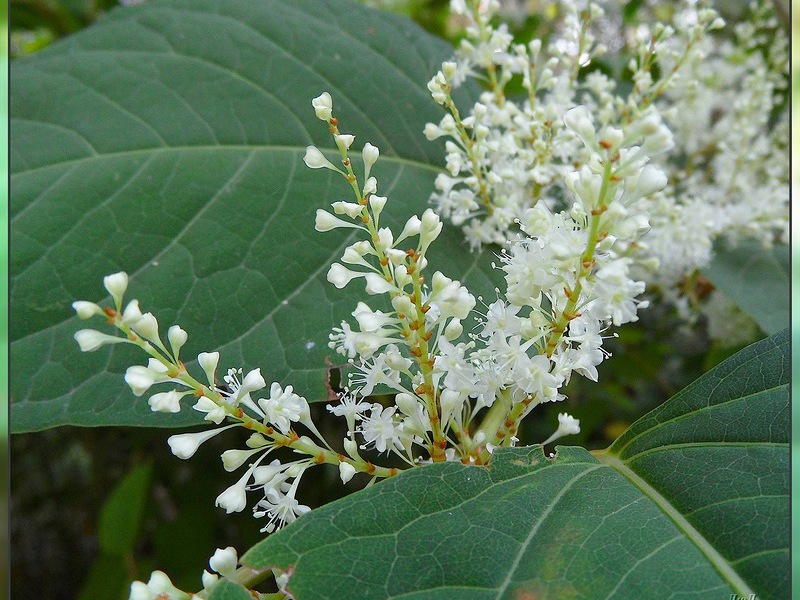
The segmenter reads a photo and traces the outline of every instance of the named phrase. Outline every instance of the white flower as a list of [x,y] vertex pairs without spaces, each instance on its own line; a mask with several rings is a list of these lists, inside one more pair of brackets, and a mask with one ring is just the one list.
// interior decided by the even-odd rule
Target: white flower
[[173,356],[177,359],[181,348],[186,342],[188,338],[187,332],[177,325],[172,325],[168,331],[168,339],[173,352]]
[[285,493],[274,487],[267,490],[266,495],[256,506],[263,510],[254,510],[254,516],[258,517],[269,516],[269,523],[260,531],[265,532],[271,532],[279,529],[286,524],[293,522],[300,516],[311,510],[308,506],[300,505],[295,496],[300,478],[299,474]]
[[97,315],[105,315],[101,307],[95,303],[87,301],[74,301],[72,306],[80,319],[85,320]]
[[332,100],[331,95],[327,92],[323,92],[320,96],[316,97],[312,101],[312,106],[314,107],[316,116],[321,120],[326,122],[330,121],[332,114]]
[[211,569],[224,576],[230,576],[235,572],[238,564],[238,556],[236,550],[230,546],[223,549],[216,549],[214,555],[210,558],[209,563]]
[[226,408],[218,404],[213,400],[205,396],[201,396],[193,407],[193,409],[207,414],[203,419],[209,421],[219,424],[226,418],[227,414]]
[[340,219],[321,209],[317,209],[315,219],[315,229],[319,232],[326,232],[338,228],[345,228],[364,229],[364,227]]
[[451,280],[438,271],[433,274],[432,285],[432,290],[429,302],[436,311],[430,311],[426,317],[433,322],[450,318],[465,319],[476,304],[476,300],[460,282]]
[[356,473],[356,469],[350,464],[347,462],[343,461],[339,463],[339,471],[342,482],[344,484],[348,483]]
[[130,589],[129,600],[190,600],[190,594],[183,592],[174,586],[168,576],[161,571],[154,571],[146,584],[138,581],[133,582]]
[[143,316],[139,306],[139,302],[137,299],[133,299],[125,307],[122,314],[122,324],[130,327],[139,321]]
[[149,358],[147,367],[137,365],[129,366],[124,377],[125,382],[130,386],[133,393],[137,396],[142,396],[152,385],[172,380],[167,376],[167,367],[154,358]]
[[565,125],[570,129],[575,132],[588,148],[593,149],[595,146],[595,137],[596,133],[591,113],[587,107],[581,105],[568,110],[564,115],[563,120]]
[[253,472],[253,483],[265,487],[274,487],[278,485],[287,478],[283,474],[292,463],[285,465],[280,463],[279,459],[274,459],[269,465],[263,466],[258,466]]
[[220,357],[219,352],[203,352],[198,355],[197,359],[206,376],[209,385],[213,386],[215,382],[215,373]]
[[180,399],[189,392],[180,393],[174,389],[169,391],[155,394],[148,399],[148,404],[153,412],[177,413],[181,411]]
[[[345,214],[351,218],[356,219],[360,217],[364,208],[361,204],[350,202],[346,202],[338,201],[331,204],[336,214]],[[317,215],[323,219],[327,218],[323,215]],[[318,227],[317,231],[322,231]]]
[[203,591],[210,592],[219,584],[220,578],[217,574],[208,572],[207,570],[204,570],[201,578],[203,586]]
[[[383,353],[377,356],[371,361],[364,361],[359,365],[357,365],[358,372],[351,375],[351,383],[362,397],[370,396],[377,385],[386,385],[398,391],[404,391],[404,389],[400,384],[400,371],[387,364],[387,354]],[[407,369],[410,361],[403,366]],[[394,347],[396,354],[398,348]]]
[[349,149],[353,142],[355,138],[353,135],[345,134],[338,134],[334,136],[335,142],[340,151],[345,152]]
[[364,177],[365,181],[369,179],[372,166],[375,164],[379,157],[379,149],[375,146],[368,142],[367,141],[362,151],[362,157],[365,167],[365,173]]
[[326,168],[341,173],[343,172],[330,162],[317,147],[311,145],[306,148],[306,152],[303,160],[308,167],[313,169]]
[[158,323],[156,318],[153,314],[148,312],[142,315],[140,319],[130,327],[143,338],[160,345],[160,341],[158,329],[159,329]]
[[438,215],[431,209],[427,209],[423,214],[420,220],[420,230],[419,234],[420,238],[420,252],[424,254],[430,244],[438,237],[442,230],[443,225]]
[[335,406],[330,404],[326,406],[327,410],[336,416],[345,416],[348,427],[348,433],[355,433],[355,421],[362,419],[362,414],[371,408],[370,403],[357,400],[355,394],[348,393],[340,394],[340,403]]
[[241,512],[247,506],[246,487],[247,481],[251,473],[248,472],[235,484],[231,486],[218,495],[215,501],[215,505],[225,510],[228,515],[234,512]]
[[541,445],[547,445],[564,436],[580,433],[580,421],[572,417],[566,413],[561,413],[558,415],[559,423],[558,429],[546,440]]
[[368,294],[373,295],[377,295],[387,293],[393,291],[397,291],[397,287],[383,276],[377,273],[366,273],[364,275],[366,283],[365,289]]
[[227,375],[223,377],[224,382],[227,384],[230,390],[229,392],[220,392],[225,398],[225,402],[230,406],[235,407],[242,403],[248,404],[250,399],[249,394],[252,392],[257,391],[266,387],[266,383],[261,373],[259,368],[250,371],[240,383],[238,376],[242,374],[242,369],[232,369],[228,371]]
[[79,345],[81,352],[88,352],[94,351],[105,345],[127,342],[131,342],[126,338],[120,337],[102,333],[98,331],[90,329],[83,329],[78,331],[74,334],[74,338]]
[[253,455],[265,451],[263,447],[259,447],[257,448],[248,450],[234,449],[227,450],[222,453],[221,457],[225,471],[231,472],[239,468]]
[[168,437],[168,444],[173,454],[180,459],[187,459],[192,457],[201,444],[224,431],[239,425],[235,424],[224,427],[195,433],[178,434]]
[[327,281],[333,284],[336,288],[341,289],[343,288],[353,279],[366,276],[366,273],[351,270],[339,263],[333,263],[329,269],[327,275]]
[[122,304],[122,298],[128,286],[129,280],[127,273],[123,272],[118,272],[104,277],[103,282],[106,289],[111,295],[114,300],[116,308],[119,310]]
[[293,392],[292,386],[287,386],[284,390],[278,382],[273,382],[270,389],[270,398],[258,400],[258,405],[263,409],[268,421],[274,425],[284,434],[288,433],[291,427],[291,423],[303,420],[309,413],[309,408],[306,400]]
[[394,419],[394,415],[397,409],[395,406],[388,407],[384,409],[380,403],[374,403],[371,408],[371,415],[362,418],[361,426],[358,430],[364,438],[366,443],[362,448],[365,448],[372,443],[378,452],[383,452],[389,449],[402,447],[399,437],[398,424]]

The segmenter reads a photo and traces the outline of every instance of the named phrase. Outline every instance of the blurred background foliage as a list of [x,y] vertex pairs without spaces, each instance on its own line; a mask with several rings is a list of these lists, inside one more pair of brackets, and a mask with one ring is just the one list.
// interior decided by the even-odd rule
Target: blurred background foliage
[[[97,600],[125,599],[132,578],[145,578],[155,566],[167,572],[180,589],[199,589],[201,570],[216,547],[232,545],[242,552],[260,539],[259,525],[246,513],[228,516],[213,506],[214,497],[229,484],[218,457],[227,446],[223,435],[203,445],[192,461],[179,461],[168,452],[166,441],[172,431],[116,428],[88,429],[64,428],[12,437],[11,442],[11,598],[22,600],[31,598]],[[710,341],[702,318],[689,325],[667,306],[657,305],[641,313],[641,321],[626,325],[607,346],[614,357],[599,366],[599,385],[576,376],[569,384],[565,403],[548,405],[521,431],[522,443],[536,443],[551,434],[558,412],[566,410],[581,420],[581,433],[564,441],[568,444],[603,449],[632,422],[747,343],[729,347]],[[135,4],[143,0],[10,0],[8,49],[11,60],[34,53],[60,38],[90,25],[119,4]],[[615,73],[626,86],[623,67],[627,61],[623,28],[640,17],[668,20],[677,3],[633,0],[610,4],[604,43],[622,55],[617,62],[601,61],[591,67]],[[459,22],[449,16],[449,0],[361,0],[377,8],[405,14],[433,33],[456,43],[464,33]],[[517,41],[524,42],[536,37],[546,40],[552,32],[558,5],[546,0],[501,0],[503,15]],[[303,496],[315,507],[357,489],[356,480],[343,489],[334,468],[315,481],[306,478]],[[745,0],[725,0],[713,3],[728,21],[736,21],[746,14]],[[340,428],[321,405],[313,407],[323,433]],[[708,291],[708,281],[697,277],[687,281],[687,295],[699,298]],[[775,5],[786,29],[790,29],[789,3],[781,0]],[[2,334],[7,337],[7,323],[2,322]],[[7,416],[2,430],[7,436]]]

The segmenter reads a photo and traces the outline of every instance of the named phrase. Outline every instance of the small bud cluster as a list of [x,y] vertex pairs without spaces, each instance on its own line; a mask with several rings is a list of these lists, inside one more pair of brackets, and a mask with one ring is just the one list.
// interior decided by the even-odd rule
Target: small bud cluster
[[[293,391],[292,386],[282,387],[277,381],[268,385],[258,368],[244,374],[242,369],[229,369],[223,378],[224,385],[217,383],[219,352],[200,352],[196,362],[204,374],[199,380],[190,374],[180,357],[180,351],[188,339],[187,333],[176,324],[168,329],[166,345],[162,339],[157,318],[150,313],[142,313],[136,299],[122,304],[129,280],[126,273],[117,273],[104,278],[105,289],[112,295],[113,306],[104,308],[89,301],[77,301],[72,305],[82,320],[101,315],[124,335],[116,336],[89,329],[81,329],[74,336],[82,351],[94,351],[105,345],[124,343],[136,344],[149,355],[148,364],[131,366],[126,370],[125,381],[136,396],[142,396],[158,385],[159,391],[150,394],[148,404],[154,412],[178,413],[185,407],[185,399],[190,397],[193,409],[203,414],[206,421],[223,426],[195,433],[175,434],[167,440],[174,456],[183,459],[190,459],[203,443],[229,429],[242,428],[250,432],[244,447],[227,450],[220,456],[225,470],[231,472],[246,467],[238,481],[219,494],[215,503],[229,513],[245,510],[248,492],[261,494],[253,508],[254,516],[268,521],[261,531],[271,532],[295,520],[310,509],[296,500],[298,486],[304,473],[312,466],[325,463],[337,465],[345,482],[357,472],[367,472],[374,476],[388,477],[396,473],[395,469],[377,467],[355,455],[348,457],[334,452],[322,437],[311,419],[308,401]],[[285,447],[307,457],[284,464],[277,458],[268,463],[267,459],[273,451]],[[296,432],[300,425],[314,438]]]
[[218,548],[209,560],[209,565],[212,571],[203,570],[202,578],[203,590],[196,594],[187,593],[177,588],[163,571],[154,571],[147,582],[135,581],[131,584],[129,596],[129,600],[201,600],[211,593],[218,584],[221,578],[235,578],[238,561],[237,551],[231,546],[224,549]]

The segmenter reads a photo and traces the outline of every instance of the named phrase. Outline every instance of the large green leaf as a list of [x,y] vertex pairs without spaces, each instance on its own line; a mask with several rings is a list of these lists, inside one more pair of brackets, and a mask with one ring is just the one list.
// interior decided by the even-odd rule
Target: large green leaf
[[[421,132],[426,122],[440,119],[442,110],[430,100],[425,83],[453,49],[404,19],[340,0],[155,0],[142,6],[112,11],[100,23],[27,59],[15,62],[12,70],[11,345],[12,431],[30,431],[63,424],[181,426],[199,419],[191,410],[170,416],[151,414],[144,399],[135,399],[121,381],[126,366],[145,361],[134,349],[117,347],[88,356],[79,353],[71,335],[82,326],[69,308],[73,299],[102,300],[101,276],[122,269],[133,275],[130,291],[167,326],[178,321],[191,335],[183,355],[189,359],[201,351],[221,349],[223,366],[261,367],[267,378],[292,385],[312,401],[324,399],[328,331],[352,310],[363,289],[339,291],[325,282],[326,270],[353,237],[339,231],[324,235],[314,232],[314,210],[348,197],[347,183],[329,173],[312,172],[301,163],[306,144],[333,147],[326,127],[315,118],[309,100],[327,89],[344,130],[379,146],[383,157],[376,167],[380,193],[391,197],[384,222],[395,225],[424,210],[444,153],[442,145],[427,142]],[[437,245],[448,275],[465,280],[476,294],[493,295],[491,253],[470,255],[457,231],[446,230]]]
[[761,329],[768,334],[773,334],[789,326],[790,322],[790,281],[789,248],[785,245],[778,245],[770,249],[764,249],[756,240],[742,240],[733,249],[722,246],[718,248],[711,264],[702,271],[710,281],[744,312],[756,321]]
[[208,600],[252,600],[253,596],[243,587],[229,581],[223,579],[219,583],[213,590]]
[[152,469],[150,464],[135,466],[116,486],[105,503],[99,517],[98,526],[98,539],[101,551],[105,553],[123,555],[133,552],[140,528],[145,506],[150,488]]
[[540,447],[498,450],[490,469],[451,463],[413,469],[366,490],[316,510],[256,546],[242,558],[252,568],[274,567],[292,573],[288,589],[300,600],[348,598],[460,599],[567,598],[726,598],[754,593],[760,598],[789,598],[789,335],[785,332],[742,350],[633,425],[609,450],[592,454],[578,447],[559,447],[555,459],[546,459]]

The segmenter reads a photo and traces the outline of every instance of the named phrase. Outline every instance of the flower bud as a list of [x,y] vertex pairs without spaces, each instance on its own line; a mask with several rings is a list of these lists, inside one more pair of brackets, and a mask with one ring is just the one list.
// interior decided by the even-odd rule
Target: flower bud
[[177,325],[172,325],[168,331],[168,339],[174,355],[177,360],[181,347],[185,344],[188,338],[187,332]]
[[338,134],[334,136],[335,142],[340,151],[345,152],[349,149],[353,142],[355,138],[355,136],[348,134]]
[[366,196],[377,192],[377,179],[374,177],[368,177],[365,183],[362,191],[362,195]]
[[119,310],[121,306],[123,296],[128,286],[129,280],[127,273],[123,272],[118,272],[104,277],[103,282],[106,289],[111,295],[114,300],[116,308]]
[[137,299],[133,299],[125,307],[122,314],[122,323],[130,327],[140,320],[142,316],[142,313],[139,306],[139,302]]
[[79,345],[82,352],[89,352],[94,351],[105,345],[128,342],[126,338],[109,335],[92,329],[83,329],[78,331],[74,334],[74,338]]
[[377,273],[368,273],[365,275],[366,285],[365,290],[369,295],[374,295],[386,293],[395,290],[395,286],[381,275]]
[[319,149],[314,146],[308,146],[306,149],[306,153],[303,159],[306,165],[310,168],[314,169],[325,168],[336,171],[341,173],[341,171],[328,160]]
[[358,445],[356,441],[352,439],[343,439],[343,446],[345,451],[350,457],[357,461],[362,460],[358,452]]
[[169,391],[155,394],[148,399],[148,404],[153,412],[174,413],[179,413],[181,409],[180,400],[183,395],[175,390],[171,390]]
[[573,108],[566,112],[563,118],[564,124],[570,129],[575,132],[588,148],[594,149],[595,145],[595,129],[591,114],[587,107],[581,105]]
[[404,294],[401,294],[394,297],[391,301],[392,306],[397,313],[407,316],[411,316],[416,314],[416,309],[414,304],[408,296]]
[[354,228],[363,229],[363,227],[345,221],[321,209],[317,209],[315,217],[315,230],[319,232],[326,232],[338,228]]
[[398,243],[407,237],[417,235],[419,234],[421,226],[421,222],[419,218],[415,215],[408,219],[401,233],[397,239]]
[[326,122],[330,121],[332,114],[332,98],[328,92],[324,92],[320,95],[312,100],[312,106],[314,107],[316,116],[321,120]]
[[636,185],[635,194],[640,197],[645,197],[664,189],[668,182],[666,174],[658,168],[652,165],[648,165],[641,171]]
[[198,355],[197,359],[206,376],[208,383],[213,386],[215,381],[215,373],[218,363],[220,357],[219,352],[203,352]]
[[541,444],[544,445],[548,444],[564,436],[580,433],[579,420],[572,417],[566,413],[561,413],[558,415],[559,425],[557,431]]
[[420,251],[424,253],[427,248],[439,235],[442,229],[442,224],[438,215],[432,210],[432,209],[428,209],[422,214],[420,229]]
[[339,463],[339,471],[342,482],[344,484],[348,483],[356,473],[356,469],[350,464],[344,461]]
[[363,210],[363,206],[357,203],[343,202],[339,201],[332,204],[333,211],[337,214],[345,214],[353,219],[360,217]]
[[194,455],[201,444],[224,431],[238,425],[230,425],[225,427],[198,432],[174,435],[168,438],[168,444],[173,454],[180,459],[187,459]]
[[131,328],[142,337],[148,340],[156,343],[160,342],[157,319],[153,314],[148,312],[142,315],[142,316]]
[[222,508],[229,514],[236,512],[241,512],[245,508],[247,503],[246,496],[246,480],[242,480],[226,489],[216,498],[215,505]]
[[336,288],[341,289],[345,287],[353,278],[365,276],[364,274],[349,270],[349,269],[338,263],[333,263],[330,268],[327,274],[327,281],[333,284]]
[[383,197],[375,195],[371,195],[369,199],[369,203],[371,208],[373,212],[374,218],[377,220],[385,205],[387,201],[387,197]]
[[237,568],[238,560],[237,552],[234,548],[229,546],[224,549],[217,549],[209,561],[209,566],[218,573],[224,576],[229,576],[233,574]]
[[401,412],[407,416],[414,416],[421,401],[415,396],[405,392],[401,392],[396,395],[395,400],[396,405]]
[[364,178],[367,180],[371,171],[372,166],[376,163],[379,157],[379,149],[375,146],[368,142],[367,142],[362,150],[362,157],[365,167],[365,173]]
[[75,310],[79,318],[85,320],[97,315],[103,315],[104,313],[101,307],[95,303],[87,301],[76,301],[72,303],[73,310]]
[[463,327],[459,319],[453,317],[449,322],[444,331],[444,336],[448,341],[452,341],[456,339],[461,335],[463,331]]

